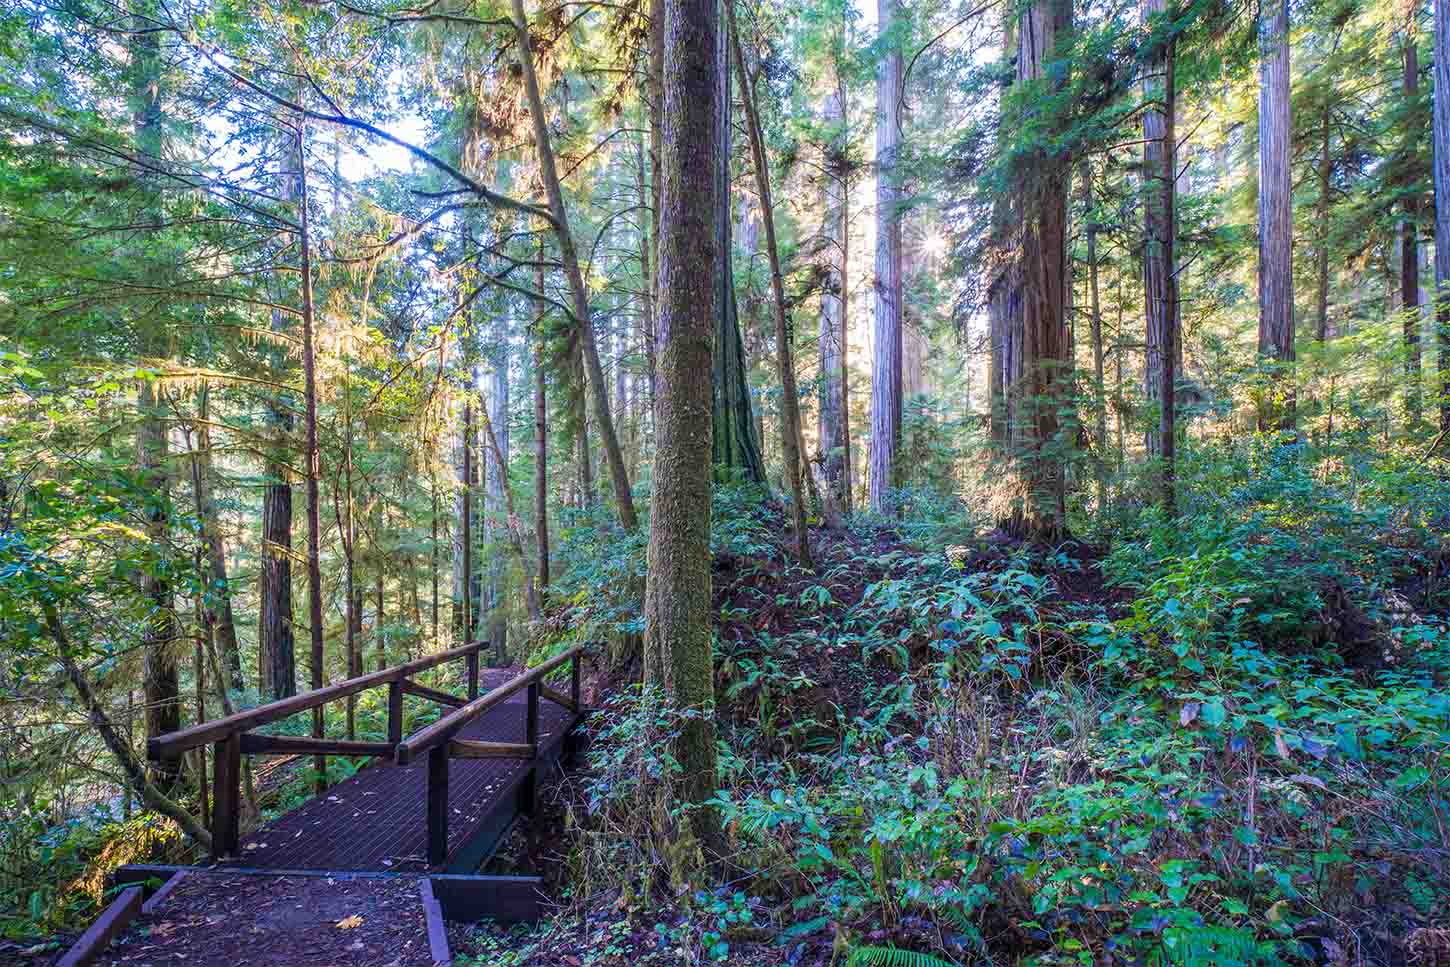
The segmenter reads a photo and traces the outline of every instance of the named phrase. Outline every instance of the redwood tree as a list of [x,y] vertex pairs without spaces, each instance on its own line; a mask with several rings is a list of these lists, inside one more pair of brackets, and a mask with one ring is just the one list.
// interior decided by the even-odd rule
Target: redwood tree
[[1259,408],[1259,429],[1293,429],[1295,422],[1294,390],[1291,370],[1295,355],[1292,255],[1293,237],[1291,163],[1289,24],[1287,0],[1278,0],[1263,7],[1260,31],[1259,150],[1258,214],[1259,242],[1259,305],[1258,352],[1275,364],[1274,400]]
[[1439,387],[1439,419],[1441,432],[1450,433],[1450,0],[1434,0],[1434,66],[1433,159],[1435,214],[1435,273]]
[[898,33],[899,0],[878,0],[879,31],[887,46],[877,74],[876,139],[876,164],[877,170],[876,215],[875,308],[869,460],[869,500],[872,511],[888,511],[888,494],[895,481],[895,464],[901,429],[902,407],[902,240],[900,220],[901,184],[898,157],[900,135],[899,116],[903,65]]

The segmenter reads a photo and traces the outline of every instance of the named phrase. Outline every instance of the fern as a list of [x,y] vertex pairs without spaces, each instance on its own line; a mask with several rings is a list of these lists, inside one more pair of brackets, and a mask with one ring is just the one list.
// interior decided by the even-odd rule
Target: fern
[[893,947],[864,946],[852,948],[845,967],[958,967],[954,962],[929,954]]
[[1275,965],[1280,963],[1274,955],[1272,944],[1260,944],[1252,931],[1227,927],[1204,926],[1193,928],[1171,928],[1163,933],[1163,946],[1149,957],[1151,967],[1252,967],[1256,965]]

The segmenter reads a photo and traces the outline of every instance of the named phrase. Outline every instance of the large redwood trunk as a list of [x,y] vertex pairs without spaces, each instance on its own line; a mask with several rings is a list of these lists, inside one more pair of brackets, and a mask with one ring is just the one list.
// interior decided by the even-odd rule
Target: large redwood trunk
[[1434,59],[1433,160],[1435,211],[1435,267],[1438,368],[1439,422],[1441,431],[1450,433],[1450,0],[1434,0]]
[[[896,455],[900,440],[902,409],[902,241],[899,208],[901,197],[901,172],[897,162],[900,133],[898,126],[903,67],[900,47],[893,42],[882,58],[877,77],[876,140],[877,187],[876,214],[875,308],[869,460],[869,498],[871,510],[879,513],[891,511],[890,493],[896,484]],[[891,36],[898,14],[899,0],[878,0],[879,35]]]
[[818,407],[818,431],[824,478],[831,499],[844,508],[849,487],[846,465],[848,423],[845,397],[847,346],[847,282],[844,272],[847,198],[845,185],[846,167],[842,92],[837,89],[827,98],[825,121],[836,128],[826,149],[822,177],[823,222],[821,231],[825,244],[822,259],[827,277],[821,296],[818,343],[821,374]]
[[[1418,217],[1420,204],[1413,188],[1418,181],[1416,159],[1418,145],[1411,141],[1406,147],[1406,174],[1412,183],[1403,200],[1403,217],[1401,221],[1401,261],[1400,270],[1402,322],[1405,357],[1405,403],[1407,423],[1414,427],[1422,419],[1421,378],[1421,336]],[[1407,24],[1403,55],[1403,96],[1406,104],[1413,104],[1418,96],[1418,62],[1413,15]]]
[[1295,397],[1293,367],[1295,356],[1292,252],[1293,246],[1291,159],[1289,27],[1287,0],[1274,0],[1263,7],[1260,30],[1259,159],[1258,214],[1259,238],[1259,307],[1258,352],[1276,365],[1273,393],[1259,408],[1259,429],[1293,429],[1295,425]]
[[[1175,257],[1176,233],[1175,42],[1159,36],[1149,62],[1145,97],[1162,107],[1146,111],[1144,118],[1144,144],[1145,226],[1144,271],[1147,328],[1146,335],[1145,395],[1159,404],[1157,425],[1147,429],[1147,451],[1159,459],[1160,500],[1171,514],[1175,508],[1174,489],[1176,374],[1181,357],[1178,289]],[[1160,35],[1173,16],[1163,0],[1143,0],[1143,20]]]

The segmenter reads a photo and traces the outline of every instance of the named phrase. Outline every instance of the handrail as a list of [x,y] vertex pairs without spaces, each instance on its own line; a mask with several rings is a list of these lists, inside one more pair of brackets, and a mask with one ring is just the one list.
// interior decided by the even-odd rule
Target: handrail
[[583,647],[575,647],[495,688],[425,727],[397,744],[395,750],[395,762],[399,765],[407,765],[417,756],[449,741],[469,723],[516,692],[541,680],[548,674],[569,661],[583,657]]
[[241,732],[370,688],[394,682],[445,662],[479,652],[488,642],[479,641],[402,664],[338,682],[313,690],[241,711],[214,721],[201,723],[185,729],[148,739],[147,754],[151,761],[175,757],[187,750],[223,739],[234,733]]

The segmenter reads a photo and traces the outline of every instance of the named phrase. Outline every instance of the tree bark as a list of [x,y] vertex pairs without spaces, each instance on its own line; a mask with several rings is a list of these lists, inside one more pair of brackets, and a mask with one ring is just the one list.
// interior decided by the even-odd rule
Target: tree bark
[[1260,29],[1259,154],[1258,216],[1259,236],[1259,307],[1258,352],[1274,364],[1273,398],[1259,408],[1259,429],[1293,430],[1296,424],[1293,364],[1295,356],[1292,255],[1293,235],[1290,141],[1291,130],[1289,24],[1287,0],[1276,0],[1263,8]]
[[[727,67],[719,73],[715,133],[717,139],[716,186],[714,216],[718,250],[715,269],[716,301],[719,311],[716,331],[713,373],[713,462],[720,467],[739,474],[745,480],[764,484],[766,474],[755,425],[747,375],[748,368],[735,296],[732,235],[733,218],[730,169],[732,155],[731,72]],[[729,32],[719,30],[717,38],[719,64],[730,64]]]
[[1332,119],[1330,101],[1326,99],[1322,120],[1320,155],[1317,174],[1319,194],[1316,219],[1319,224],[1320,237],[1317,256],[1318,280],[1316,290],[1316,319],[1315,336],[1317,341],[1322,343],[1328,339],[1329,272],[1330,212],[1332,163],[1330,153],[1330,142]]
[[831,140],[826,147],[822,180],[824,263],[827,279],[821,294],[818,341],[821,374],[818,407],[818,432],[825,483],[830,499],[845,507],[850,486],[846,466],[848,426],[845,395],[845,378],[847,339],[845,259],[846,201],[845,181],[847,165],[842,93],[838,88],[828,96],[824,120],[833,127]]
[[[550,581],[550,559],[548,513],[548,416],[546,396],[547,384],[544,351],[543,325],[546,313],[540,302],[534,326],[535,351],[534,366],[534,392],[533,401],[535,457],[534,495],[535,499],[535,530],[538,549],[539,571],[539,588],[546,588]],[[545,278],[544,268],[541,263],[536,269],[536,286],[540,292],[544,291]],[[542,244],[539,258],[542,263]]]
[[[273,700],[297,694],[292,566],[293,495],[291,470],[286,462],[293,428],[292,400],[281,394],[269,408],[269,421],[276,436],[264,465],[265,484],[263,498],[258,655],[259,694]],[[287,136],[281,149],[289,167],[282,177],[281,193],[288,204],[297,205],[301,158],[295,155],[296,139]],[[272,311],[271,329],[279,332],[287,329],[289,316],[279,310]],[[278,369],[284,360],[277,358]]]
[[212,491],[214,474],[209,426],[209,389],[203,386],[198,399],[197,449],[198,458],[194,468],[193,489],[207,565],[205,575],[206,585],[204,610],[225,667],[226,678],[222,686],[240,692],[245,686],[242,670],[232,602],[227,574],[225,543],[220,531],[220,517]]
[[801,448],[802,434],[798,392],[794,368],[793,333],[788,318],[779,253],[776,237],[768,164],[752,87],[747,73],[732,0],[723,0],[728,16],[730,37],[752,153],[771,277],[777,345],[777,367],[782,389],[782,450],[787,481],[791,491],[798,560],[801,566],[809,569],[813,567],[807,525],[803,475],[810,471],[804,466]]
[[[1065,537],[1065,468],[1072,435],[1063,431],[1061,415],[1071,377],[1066,308],[1067,286],[1067,159],[1042,153],[1020,166],[1016,190],[1023,215],[1020,254],[1020,376],[1004,384],[1014,407],[1011,446],[1021,492],[1002,528],[1027,540],[1051,543]],[[1049,78],[1047,67],[1062,36],[1071,28],[1071,12],[1069,0],[1036,0],[1024,13],[1018,30],[1017,86],[1031,92],[1045,81],[1055,90],[1066,85],[1066,77]]]
[[1434,56],[1433,159],[1435,212],[1435,264],[1439,413],[1440,432],[1450,433],[1450,0],[1434,0]]
[[[1407,422],[1412,428],[1420,423],[1423,413],[1421,394],[1421,336],[1418,227],[1419,205],[1416,156],[1418,146],[1412,136],[1406,147],[1406,170],[1409,181],[1403,201],[1403,217],[1400,228],[1402,242],[1400,271],[1402,328],[1405,356],[1405,404]],[[1413,14],[1407,18],[1403,57],[1403,95],[1407,105],[1413,105],[1418,98],[1418,63]],[[1412,133],[1416,129],[1412,122],[1408,127]]]
[[869,460],[869,503],[874,513],[892,512],[890,493],[896,485],[896,456],[900,439],[902,411],[902,241],[899,207],[901,200],[901,175],[898,164],[900,130],[898,126],[903,66],[899,40],[896,36],[900,0],[878,0],[879,34],[887,44],[877,75],[876,144],[877,189],[876,208],[875,310]]
[[[1158,459],[1160,501],[1170,517],[1176,512],[1174,489],[1176,366],[1178,355],[1178,290],[1175,259],[1176,139],[1175,41],[1170,37],[1155,36],[1148,71],[1150,80],[1145,91],[1147,99],[1160,105],[1159,109],[1150,108],[1144,115],[1144,181],[1146,186],[1144,268],[1147,329],[1146,396],[1158,402],[1158,425],[1148,432],[1148,452]],[[1163,0],[1143,0],[1143,20],[1157,36],[1170,29],[1175,14]]]
[[1097,248],[1097,236],[1100,229],[1096,216],[1096,204],[1094,196],[1091,161],[1084,161],[1083,172],[1087,212],[1085,229],[1090,305],[1090,334],[1093,355],[1095,398],[1094,407],[1097,456],[1096,465],[1097,505],[1100,513],[1107,508],[1107,404],[1104,365],[1104,349],[1099,281],[1099,270]]
[[718,240],[712,222],[715,209],[717,139],[715,129],[721,65],[718,55],[719,0],[665,0],[659,255],[660,301],[656,449],[648,560],[646,611],[645,682],[661,688],[672,707],[692,714],[681,722],[672,750],[679,765],[673,796],[690,807],[685,814],[690,833],[707,854],[719,855],[724,838],[716,811],[700,804],[717,790],[711,619],[710,519],[711,515],[712,351],[719,308],[712,276],[699,268],[716,264]]
[[[298,218],[300,236],[306,451],[305,456],[308,531],[307,564],[309,603],[311,687],[318,690],[324,683],[324,650],[320,561],[320,450],[318,441],[316,359],[312,276],[305,152],[305,124],[299,117],[297,134],[298,186]],[[324,733],[323,709],[319,706],[313,709],[312,734],[320,739]],[[319,755],[313,760],[318,774],[316,789],[320,792],[326,783],[326,759]]]
[[580,344],[588,378],[588,389],[594,404],[595,416],[609,469],[621,525],[627,530],[636,530],[638,523],[627,473],[608,399],[608,390],[596,344],[588,292],[585,286],[562,192],[534,61],[523,0],[511,0],[519,56],[532,122],[540,173],[546,189],[563,272],[570,289],[575,323],[579,328]]
[[[496,349],[489,376],[486,404],[481,410],[489,446],[486,455],[486,492],[487,530],[492,531],[497,520],[505,513],[505,494],[511,490],[507,479],[510,438],[508,421],[509,397],[507,345],[501,340]],[[495,553],[491,539],[488,581],[488,631],[497,664],[502,664],[507,648],[507,618],[502,606],[504,576],[500,555]]]
[[[148,739],[179,729],[181,704],[175,648],[178,632],[172,589],[164,568],[168,551],[170,499],[167,428],[163,403],[154,380],[142,380],[138,392],[140,420],[137,432],[137,453],[142,486],[147,495],[143,509],[145,531],[155,559],[141,573],[141,591],[150,604],[143,631],[144,720]],[[156,162],[160,160],[162,147],[161,68],[158,34],[142,29],[130,38],[136,111],[132,121],[139,154]],[[155,358],[167,354],[167,337],[158,319],[142,320],[139,345],[144,357]],[[169,790],[180,780],[180,762],[152,763],[152,776],[159,786]],[[149,2],[137,0],[132,7],[138,24],[150,27]]]

